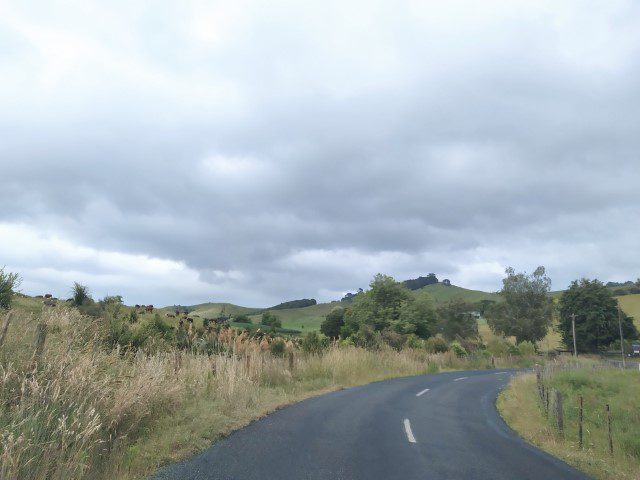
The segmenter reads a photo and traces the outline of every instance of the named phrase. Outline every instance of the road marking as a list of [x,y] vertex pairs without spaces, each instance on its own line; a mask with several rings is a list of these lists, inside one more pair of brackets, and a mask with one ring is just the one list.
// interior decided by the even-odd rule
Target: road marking
[[404,426],[405,432],[410,443],[416,443],[416,440],[412,432],[410,423],[409,419],[404,419]]
[[416,394],[416,397],[418,397],[429,391],[430,389],[426,388],[428,389],[425,389]]
[[455,379],[454,380],[454,381],[458,381],[463,380],[469,378],[467,377],[460,377]]
[[505,374],[508,372],[497,372],[495,373],[493,374],[495,375]]

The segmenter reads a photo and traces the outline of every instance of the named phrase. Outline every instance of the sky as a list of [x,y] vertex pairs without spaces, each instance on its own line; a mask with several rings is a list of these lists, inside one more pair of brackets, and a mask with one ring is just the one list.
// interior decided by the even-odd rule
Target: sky
[[129,303],[164,305],[225,301],[248,306],[266,306],[301,297],[329,301],[367,285],[378,271],[402,280],[433,272],[463,287],[498,291],[506,266],[529,272],[544,264],[556,290],[581,277],[617,281],[640,278],[640,3],[633,1],[401,1],[354,0],[258,1],[15,1],[0,0],[0,265],[23,276],[22,292],[68,297],[74,280],[87,285],[95,298],[118,293]]

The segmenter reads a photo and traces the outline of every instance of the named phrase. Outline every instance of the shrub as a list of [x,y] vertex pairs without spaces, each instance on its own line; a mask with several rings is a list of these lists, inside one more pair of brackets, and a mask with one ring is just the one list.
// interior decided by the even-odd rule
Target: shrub
[[283,339],[281,338],[277,338],[270,344],[269,349],[272,355],[282,357],[284,356],[286,349],[286,345]]
[[91,300],[88,287],[77,282],[74,282],[74,285],[72,287],[72,304],[77,307],[81,306]]
[[0,309],[9,309],[14,295],[21,282],[21,277],[17,273],[5,272],[4,266],[0,270]]
[[407,335],[404,335],[395,331],[395,330],[389,328],[381,331],[381,337],[383,341],[394,349],[398,351],[402,349],[407,339]]
[[503,338],[494,338],[487,343],[486,349],[492,356],[497,357],[502,357],[508,355],[511,349],[512,344]]
[[306,352],[315,354],[320,353],[329,346],[329,338],[322,336],[315,332],[310,332],[303,338],[300,344],[301,349]]
[[240,323],[251,324],[252,322],[248,315],[244,314],[240,314],[235,317],[234,320],[236,323]]
[[264,325],[274,327],[282,327],[282,324],[279,318],[275,315],[267,311],[262,314],[261,323]]
[[416,349],[421,349],[425,347],[425,341],[414,334],[411,334],[407,336],[406,341],[404,345],[404,348]]
[[455,341],[451,342],[450,346],[451,350],[455,353],[457,357],[464,357],[468,355],[467,351],[459,342]]
[[425,341],[425,349],[430,353],[443,353],[449,351],[449,346],[447,342],[443,338],[439,337],[431,337]]
[[535,355],[536,351],[535,346],[532,342],[527,341],[523,341],[517,345],[517,348],[520,355],[525,356],[530,356]]

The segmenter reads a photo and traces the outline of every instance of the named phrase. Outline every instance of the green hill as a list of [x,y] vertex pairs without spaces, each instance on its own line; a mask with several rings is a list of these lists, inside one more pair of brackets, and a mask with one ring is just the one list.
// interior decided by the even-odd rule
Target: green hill
[[631,295],[627,295],[616,297],[620,303],[622,310],[628,315],[634,318],[634,322],[636,326],[640,329],[640,294],[633,294]]
[[414,292],[415,295],[420,296],[427,295],[431,297],[436,304],[446,302],[454,299],[459,298],[468,303],[474,303],[486,300],[499,301],[501,297],[497,294],[475,290],[467,289],[453,285],[448,286],[441,283],[426,286]]
[[189,307],[189,313],[191,316],[198,315],[203,318],[217,318],[223,313],[226,315],[233,315],[233,316],[242,314],[251,315],[260,310],[255,308],[244,307],[228,303],[206,303],[202,304],[196,305]]

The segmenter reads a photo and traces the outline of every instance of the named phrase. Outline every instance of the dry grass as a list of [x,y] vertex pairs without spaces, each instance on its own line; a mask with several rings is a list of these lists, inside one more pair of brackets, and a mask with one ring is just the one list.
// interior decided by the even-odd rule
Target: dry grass
[[[259,341],[230,330],[209,333],[207,341],[216,343],[221,353],[208,355],[197,352],[199,339],[194,338],[192,351],[152,348],[153,354],[108,348],[104,341],[106,334],[103,322],[84,317],[72,309],[58,307],[39,314],[21,310],[10,326],[6,342],[0,351],[0,433],[2,440],[0,459],[0,479],[83,479],[144,478],[163,464],[183,458],[206,447],[214,440],[281,406],[322,392],[397,376],[421,374],[443,370],[488,367],[491,361],[487,358],[461,359],[451,353],[429,354],[421,350],[396,351],[389,349],[370,351],[353,347],[333,346],[321,355],[304,354],[289,342],[284,357],[272,356],[267,340]],[[42,322],[49,327],[42,358],[33,359],[35,326]],[[497,366],[507,366],[511,359],[497,359]],[[288,352],[293,352],[294,360],[290,369]]]
[[[597,370],[588,368],[555,373],[550,376],[547,386],[560,390],[564,399],[565,429],[564,434],[560,434],[550,418],[545,413],[539,402],[535,374],[528,374],[517,376],[498,398],[498,409],[507,423],[528,441],[594,477],[600,479],[640,480],[640,379],[637,371]],[[584,447],[579,449],[578,434],[578,395],[584,398]],[[611,405],[613,432],[614,456],[609,455],[606,417],[604,406],[607,402]]]

